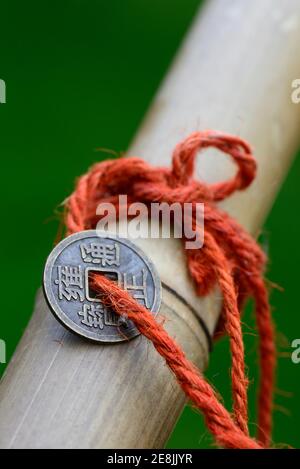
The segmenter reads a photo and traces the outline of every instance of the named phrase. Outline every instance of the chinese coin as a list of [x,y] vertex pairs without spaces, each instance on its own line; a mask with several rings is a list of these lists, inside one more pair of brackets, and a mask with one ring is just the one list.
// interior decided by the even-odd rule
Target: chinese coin
[[153,264],[145,254],[130,241],[108,233],[102,233],[92,230],[87,230],[67,237],[54,248],[48,258],[45,266],[43,284],[46,299],[51,310],[59,321],[71,331],[91,340],[101,342],[118,342],[130,339],[140,334],[132,321],[119,316],[110,308],[101,303],[101,297],[94,292],[89,283],[90,273],[98,273],[116,282],[140,303],[154,313],[159,311],[161,300],[161,282]]

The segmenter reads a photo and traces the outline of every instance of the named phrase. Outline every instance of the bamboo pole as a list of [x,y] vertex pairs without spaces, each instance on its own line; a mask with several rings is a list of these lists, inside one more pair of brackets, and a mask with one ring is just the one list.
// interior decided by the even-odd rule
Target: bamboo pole
[[[291,102],[291,81],[300,76],[299,46],[300,42],[300,4],[298,0],[254,0],[247,2],[240,0],[211,0],[197,17],[129,152],[143,157],[154,164],[169,164],[172,147],[189,132],[199,129],[211,128],[238,134],[251,141],[259,164],[258,179],[245,193],[235,195],[221,205],[255,235],[269,209],[299,144],[300,107]],[[142,337],[117,345],[97,345],[88,343],[65,330],[51,315],[41,293],[38,293],[34,315],[0,384],[0,446],[6,448],[161,448],[165,444],[184,405],[185,399],[169,370],[150,344]],[[164,283],[176,291],[176,295],[164,287],[161,314],[167,317],[166,327],[183,347],[190,358],[204,370],[208,353],[207,341],[196,315],[201,315],[211,333],[214,329],[220,310],[220,299],[217,292],[204,299],[197,298],[187,275],[181,245],[175,240],[138,240],[155,263]],[[221,155],[209,152],[198,161],[198,173],[208,181],[227,178],[232,170],[230,163]]]

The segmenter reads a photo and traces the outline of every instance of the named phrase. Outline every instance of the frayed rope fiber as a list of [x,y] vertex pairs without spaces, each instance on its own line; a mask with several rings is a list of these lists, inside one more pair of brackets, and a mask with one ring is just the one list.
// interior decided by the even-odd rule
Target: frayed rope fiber
[[[133,321],[141,333],[149,339],[174,373],[179,384],[187,396],[204,414],[207,426],[219,446],[227,448],[269,448],[271,441],[272,401],[275,359],[274,334],[267,291],[263,278],[266,259],[264,254],[256,243],[240,225],[217,207],[216,202],[223,200],[234,192],[248,187],[256,176],[256,163],[248,143],[237,137],[209,130],[193,133],[177,145],[174,151],[171,168],[153,167],[138,157],[124,157],[95,164],[90,171],[79,179],[74,193],[67,200],[66,223],[68,234],[95,228],[97,223],[96,208],[100,202],[111,202],[118,208],[118,195],[127,194],[128,203],[141,202],[148,204],[154,202],[205,204],[204,217],[204,246],[200,249],[185,249],[188,268],[196,293],[201,296],[209,293],[217,283],[222,293],[223,308],[216,335],[225,332],[229,335],[232,360],[231,376],[232,380],[233,410],[230,414],[221,403],[215,391],[200,372],[185,356],[183,351],[147,309],[136,302],[130,295],[104,276],[93,276],[94,288],[101,293],[101,300],[112,306],[116,313]],[[259,334],[260,376],[260,387],[258,401],[258,439],[250,438],[248,430],[247,379],[245,373],[244,348],[241,325],[241,310],[248,297],[253,297],[255,301],[256,321]],[[195,159],[198,152],[209,147],[213,147],[231,156],[238,168],[235,177],[227,181],[209,184],[194,178]],[[193,217],[194,228],[197,228],[195,215]]]

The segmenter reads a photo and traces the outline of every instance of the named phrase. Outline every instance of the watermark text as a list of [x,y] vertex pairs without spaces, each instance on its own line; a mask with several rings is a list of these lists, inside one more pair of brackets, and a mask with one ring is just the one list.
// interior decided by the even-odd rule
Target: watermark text
[[4,80],[0,79],[0,104],[5,104],[6,102],[6,84]]
[[299,364],[300,362],[300,339],[294,339],[291,345],[294,350],[293,351],[291,357],[292,362],[295,364]]
[[0,364],[5,364],[6,362],[6,344],[4,340],[0,339]]
[[299,104],[300,102],[300,78],[293,80],[291,86],[293,90],[291,94],[291,101],[295,104]]
[[[97,224],[97,231],[101,232],[106,231],[114,232],[121,236],[130,237],[131,239],[146,238],[178,238],[184,240],[186,249],[198,249],[202,248],[204,241],[204,203],[178,203],[154,202],[146,204],[140,202],[128,203],[127,195],[119,195],[117,205],[108,202],[99,204],[96,210],[96,215],[101,217]],[[121,223],[117,223],[120,219]]]

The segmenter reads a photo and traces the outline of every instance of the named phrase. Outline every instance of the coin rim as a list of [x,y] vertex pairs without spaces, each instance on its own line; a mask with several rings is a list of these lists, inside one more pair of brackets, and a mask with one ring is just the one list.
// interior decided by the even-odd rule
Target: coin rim
[[162,295],[162,287],[160,277],[154,264],[140,247],[136,246],[132,241],[126,238],[119,237],[117,234],[95,230],[88,230],[70,235],[64,239],[53,248],[46,261],[43,276],[43,287],[45,298],[51,311],[63,326],[72,332],[91,341],[101,343],[117,343],[132,339],[140,334],[136,327],[131,330],[125,337],[106,334],[100,337],[94,332],[85,331],[68,317],[59,306],[56,299],[51,286],[52,271],[55,261],[62,251],[74,242],[83,239],[87,239],[92,237],[96,237],[100,239],[107,238],[121,243],[133,250],[142,260],[147,266],[152,276],[154,287],[154,291],[155,297],[150,311],[157,314],[161,305]]

